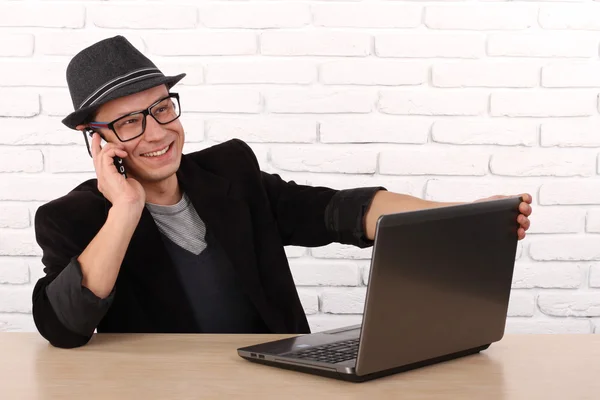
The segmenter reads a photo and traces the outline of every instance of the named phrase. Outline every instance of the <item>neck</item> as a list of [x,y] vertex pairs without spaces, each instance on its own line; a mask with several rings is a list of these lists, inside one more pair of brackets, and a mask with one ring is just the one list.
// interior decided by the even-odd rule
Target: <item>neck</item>
[[163,181],[143,184],[146,194],[146,202],[161,205],[171,205],[175,204],[181,200],[182,195],[176,174],[174,174]]

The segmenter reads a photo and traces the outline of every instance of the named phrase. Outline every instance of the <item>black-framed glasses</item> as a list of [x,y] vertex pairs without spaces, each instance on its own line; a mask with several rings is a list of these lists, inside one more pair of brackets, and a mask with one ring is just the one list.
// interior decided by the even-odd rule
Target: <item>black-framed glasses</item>
[[[149,114],[158,124],[165,125],[171,123],[180,117],[181,111],[178,93],[170,93],[169,95],[157,101],[144,110],[133,112],[118,118],[110,122],[92,122],[87,124],[89,128],[87,133],[91,133],[99,128],[106,128],[112,130],[120,142],[125,142],[133,140],[140,136],[145,132],[146,126],[146,118]],[[89,153],[89,145],[84,132],[84,135]]]

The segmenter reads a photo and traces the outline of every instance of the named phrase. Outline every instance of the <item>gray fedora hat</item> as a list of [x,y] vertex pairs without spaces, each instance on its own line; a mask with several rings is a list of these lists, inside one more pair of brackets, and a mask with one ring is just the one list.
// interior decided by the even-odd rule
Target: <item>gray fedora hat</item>
[[138,50],[125,38],[121,35],[102,40],[86,48],[73,57],[67,68],[66,76],[74,111],[61,121],[71,129],[86,122],[91,114],[101,105],[111,100],[146,90],[165,83],[169,89],[184,77],[185,73],[174,76],[166,76],[157,68],[155,64]]

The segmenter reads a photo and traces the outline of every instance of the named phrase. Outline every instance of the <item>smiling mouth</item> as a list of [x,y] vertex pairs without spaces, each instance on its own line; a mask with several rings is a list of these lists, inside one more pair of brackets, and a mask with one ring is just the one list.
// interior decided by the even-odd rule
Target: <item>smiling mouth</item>
[[153,152],[141,154],[141,156],[146,157],[155,157],[160,156],[166,153],[170,148],[172,144],[172,143],[160,150]]

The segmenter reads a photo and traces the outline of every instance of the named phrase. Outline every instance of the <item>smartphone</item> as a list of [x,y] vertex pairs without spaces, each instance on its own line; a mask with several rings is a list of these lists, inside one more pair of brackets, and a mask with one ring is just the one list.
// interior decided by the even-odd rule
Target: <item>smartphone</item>
[[[123,161],[120,157],[116,156],[114,157],[113,158],[113,162],[118,172],[127,180],[127,176],[125,168]],[[95,132],[91,129],[87,129],[86,132],[89,136],[90,140]],[[103,140],[102,136],[101,137]]]

